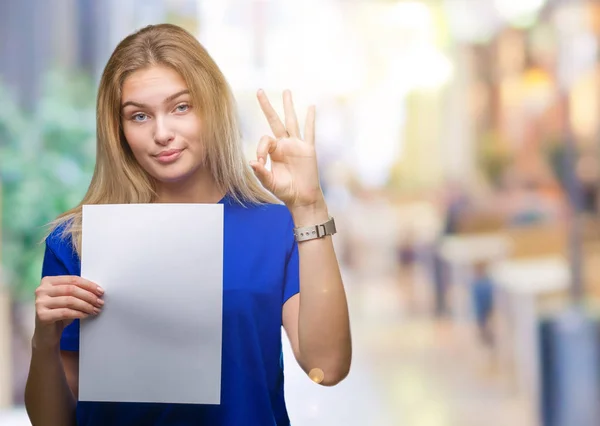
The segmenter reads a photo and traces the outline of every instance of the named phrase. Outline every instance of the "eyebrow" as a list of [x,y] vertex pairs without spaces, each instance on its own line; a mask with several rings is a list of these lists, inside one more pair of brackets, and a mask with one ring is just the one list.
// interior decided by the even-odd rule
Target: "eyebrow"
[[[170,102],[185,94],[189,94],[191,92],[187,89],[185,89],[178,92],[167,97],[163,102],[165,104]],[[132,101],[126,101],[126,102],[122,104],[121,109],[123,109],[126,107],[131,105],[139,108],[143,108],[147,106],[145,104]]]

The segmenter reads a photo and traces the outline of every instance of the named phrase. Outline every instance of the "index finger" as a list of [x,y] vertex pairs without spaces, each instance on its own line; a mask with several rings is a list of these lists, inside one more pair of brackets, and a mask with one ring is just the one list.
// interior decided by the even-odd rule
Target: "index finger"
[[104,294],[104,290],[98,285],[91,281],[86,279],[79,276],[56,276],[52,277],[51,284],[55,286],[60,285],[73,285],[97,294],[101,296]]
[[258,91],[257,97],[262,110],[266,117],[270,127],[273,133],[276,138],[280,138],[287,137],[288,133],[284,125],[269,101],[264,91],[262,89]]
[[305,140],[310,144],[314,145],[315,141],[315,106],[311,105],[308,110],[306,119],[305,124]]

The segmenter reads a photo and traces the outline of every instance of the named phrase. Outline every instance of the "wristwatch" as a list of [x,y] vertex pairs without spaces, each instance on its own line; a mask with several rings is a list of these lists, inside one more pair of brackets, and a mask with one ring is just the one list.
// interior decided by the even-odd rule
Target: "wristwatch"
[[329,220],[321,224],[301,227],[294,228],[294,233],[296,241],[300,242],[314,239],[321,238],[328,235],[333,235],[337,232],[336,229],[334,218],[330,216]]

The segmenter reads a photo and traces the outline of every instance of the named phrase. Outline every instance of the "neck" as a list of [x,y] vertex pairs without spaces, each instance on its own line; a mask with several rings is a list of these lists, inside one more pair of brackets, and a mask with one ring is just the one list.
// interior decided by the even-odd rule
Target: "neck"
[[218,188],[217,184],[209,173],[198,173],[182,181],[174,182],[159,182],[157,185],[157,203],[217,203],[224,197],[224,191]]

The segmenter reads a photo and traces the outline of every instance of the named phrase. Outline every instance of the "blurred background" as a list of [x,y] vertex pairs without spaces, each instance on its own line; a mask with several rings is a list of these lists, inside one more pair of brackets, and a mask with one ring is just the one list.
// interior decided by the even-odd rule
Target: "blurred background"
[[220,65],[236,94],[248,157],[253,157],[260,136],[269,131],[255,98],[256,89],[264,88],[281,111],[281,91],[291,88],[301,120],[309,103],[317,105],[317,142],[323,187],[339,232],[334,238],[349,298],[355,358],[350,376],[334,389],[316,386],[296,367],[285,340],[288,405],[293,425],[377,425],[446,426],[588,426],[600,424],[600,337],[597,302],[600,287],[600,223],[598,219],[600,172],[600,1],[586,0],[126,0],[0,0],[0,203],[1,207],[0,352],[0,426],[29,425],[23,406],[34,316],[33,291],[39,285],[45,224],[80,201],[89,183],[95,157],[95,97],[99,76],[112,50],[123,37],[146,24],[165,22],[181,25],[196,35]]

